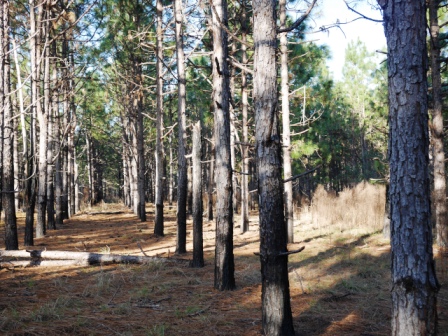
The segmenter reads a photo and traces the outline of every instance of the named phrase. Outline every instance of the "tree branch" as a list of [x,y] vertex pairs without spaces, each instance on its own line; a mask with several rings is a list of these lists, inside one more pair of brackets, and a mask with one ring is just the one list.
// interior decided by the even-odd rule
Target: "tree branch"
[[281,28],[277,30],[278,35],[280,33],[289,32],[299,27],[303,22],[309,15],[315,4],[316,4],[317,0],[313,0],[313,1],[308,8],[306,12],[289,27],[285,28]]
[[320,165],[310,170],[305,172],[291,177],[285,180],[283,180],[283,183],[285,183],[296,179],[305,175],[309,174],[313,172],[322,166]]

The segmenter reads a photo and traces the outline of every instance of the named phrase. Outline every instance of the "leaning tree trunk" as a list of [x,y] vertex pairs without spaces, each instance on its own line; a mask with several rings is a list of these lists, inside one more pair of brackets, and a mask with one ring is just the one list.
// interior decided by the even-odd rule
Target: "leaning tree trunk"
[[201,144],[201,124],[199,120],[193,127],[192,161],[193,169],[192,177],[193,183],[193,258],[191,264],[192,267],[204,267],[203,246],[203,222],[202,213],[203,209],[202,202],[202,182],[201,159],[201,153],[202,149]]
[[429,145],[428,132],[427,85],[426,10],[425,1],[392,1],[378,0],[383,10],[388,51],[389,129],[390,192],[392,275],[392,335],[437,335],[437,293],[439,286],[436,276],[432,247],[432,240],[430,196],[429,161],[428,149]]
[[9,46],[10,42],[9,35],[9,1],[3,1],[0,8],[2,24],[0,30],[0,34],[1,60],[0,58],[2,73],[0,87],[0,100],[3,119],[3,130],[2,135],[3,143],[2,152],[3,156],[2,173],[2,202],[4,214],[5,242],[5,246],[7,250],[18,250],[18,245],[17,224],[14,191],[14,171],[13,148],[14,127],[13,126],[13,112],[11,104],[10,91],[10,50]]
[[186,152],[186,86],[184,49],[183,44],[183,7],[181,0],[174,0],[175,22],[176,48],[177,59],[178,83],[178,177],[177,200],[177,234],[176,253],[186,253],[186,222],[187,216],[186,212],[187,202],[187,164],[185,156]]
[[163,166],[163,106],[163,31],[162,27],[163,15],[163,7],[162,0],[157,0],[157,39],[156,50],[157,56],[156,60],[157,92],[156,96],[157,104],[156,131],[156,191],[155,203],[156,207],[155,212],[155,222],[154,233],[159,236],[164,236],[163,195],[164,182]]
[[262,325],[265,335],[278,336],[294,335],[294,331],[290,301],[288,271],[288,257],[281,254],[287,251],[287,236],[284,212],[281,152],[281,148],[277,110],[277,86],[276,77],[277,73],[276,52],[277,39],[276,34],[276,0],[255,0],[253,4],[254,12],[254,43],[255,47],[254,64],[254,87],[253,91],[255,114],[257,171],[258,176],[260,238],[260,255],[262,282]]
[[[292,174],[291,161],[290,121],[289,96],[288,56],[288,48],[287,33],[285,32],[280,34],[281,66],[281,81],[282,113],[283,133],[282,137],[283,143],[283,174],[285,180],[290,178]],[[286,220],[288,243],[294,243],[294,224],[293,201],[293,195],[292,180],[284,183],[285,218]],[[280,22],[281,28],[285,28],[286,22],[286,0],[280,0]]]
[[441,53],[439,37],[438,8],[441,1],[438,0],[429,0],[429,14],[431,39],[429,44],[430,48],[432,88],[432,95],[433,103],[431,129],[432,133],[434,182],[434,201],[436,216],[437,245],[443,248],[448,248],[448,216],[446,200],[445,158],[443,141],[444,133],[444,125],[442,109],[442,91],[441,78],[440,57]]
[[233,232],[232,177],[230,146],[230,124],[229,101],[230,90],[229,85],[229,72],[227,60],[228,56],[227,33],[220,25],[227,25],[227,0],[213,0],[212,21],[213,47],[213,96],[214,118],[215,159],[216,165],[215,172],[216,194],[216,235],[215,258],[215,269],[214,288],[221,290],[230,290],[235,289],[233,243]]

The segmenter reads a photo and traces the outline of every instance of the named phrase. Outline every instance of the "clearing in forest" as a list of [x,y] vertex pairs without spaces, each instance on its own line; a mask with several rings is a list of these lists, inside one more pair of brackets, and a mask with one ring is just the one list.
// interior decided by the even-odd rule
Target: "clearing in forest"
[[[213,290],[214,222],[204,222],[204,245],[206,266],[201,269],[188,268],[188,263],[171,260],[140,265],[110,265],[79,267],[55,267],[1,268],[0,273],[0,334],[5,335],[261,335],[261,292],[259,258],[253,253],[259,251],[257,213],[252,213],[249,232],[242,235],[235,233],[234,240],[237,290],[229,292]],[[291,297],[295,328],[298,335],[390,335],[390,297],[389,242],[379,233],[346,232],[340,224],[325,228],[311,219],[312,213],[303,213],[296,226],[296,243],[289,246],[290,251],[305,245],[305,250],[289,257]],[[191,220],[188,229],[188,254],[181,256],[174,256],[176,234],[175,207],[166,210],[166,236],[161,238],[153,235],[153,209],[148,205],[148,223],[141,223],[126,207],[108,204],[84,212],[66,221],[60,229],[48,232],[46,238],[35,240],[35,249],[59,250],[122,254],[142,255],[141,248],[147,255],[179,259],[191,259]],[[441,336],[448,332],[446,272],[439,272],[442,289],[439,295],[439,314]],[[19,214],[20,241],[23,242],[24,216]],[[447,270],[442,261],[438,260],[438,268]]]

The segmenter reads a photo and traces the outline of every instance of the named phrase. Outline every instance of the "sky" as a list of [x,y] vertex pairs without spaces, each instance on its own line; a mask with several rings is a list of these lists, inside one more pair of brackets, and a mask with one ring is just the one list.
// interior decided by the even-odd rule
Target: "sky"
[[[365,43],[369,51],[374,52],[377,50],[386,51],[386,40],[384,34],[384,29],[382,23],[377,23],[364,19],[360,19],[349,24],[339,25],[344,33],[339,28],[332,28],[327,32],[320,32],[307,35],[307,40],[319,40],[314,43],[329,45],[332,56],[332,59],[327,62],[330,71],[333,75],[335,80],[340,80],[342,77],[342,68],[344,64],[345,56],[345,50],[349,42],[358,38]],[[319,30],[319,27],[329,25],[336,22],[347,22],[359,16],[348,9],[343,0],[320,0],[320,5],[315,11],[311,21],[308,23],[313,25],[315,30]],[[364,1],[354,7],[357,11],[368,17],[380,20],[382,18],[379,10],[372,9],[370,5]],[[378,65],[385,58],[385,54],[376,53]]]

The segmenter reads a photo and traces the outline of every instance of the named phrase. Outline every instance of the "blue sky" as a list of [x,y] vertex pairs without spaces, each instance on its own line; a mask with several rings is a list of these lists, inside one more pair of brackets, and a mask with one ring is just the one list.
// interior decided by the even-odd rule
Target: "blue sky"
[[[365,43],[369,51],[386,50],[386,42],[382,23],[376,23],[364,19],[360,19],[349,24],[345,24],[340,26],[344,33],[338,28],[333,28],[326,32],[321,32],[307,35],[307,40],[314,40],[318,39],[317,44],[325,44],[329,46],[332,54],[332,59],[328,61],[328,65],[336,80],[341,79],[342,73],[341,73],[345,57],[345,50],[349,42],[358,38]],[[323,0],[315,10],[312,19],[309,23],[314,25],[315,30],[322,26],[331,24],[337,22],[346,22],[360,16],[347,9],[343,0]],[[370,5],[364,1],[356,5],[355,9],[366,16],[381,20],[381,15],[380,11],[372,9]],[[385,55],[377,53],[377,59],[378,65],[385,57]]]

